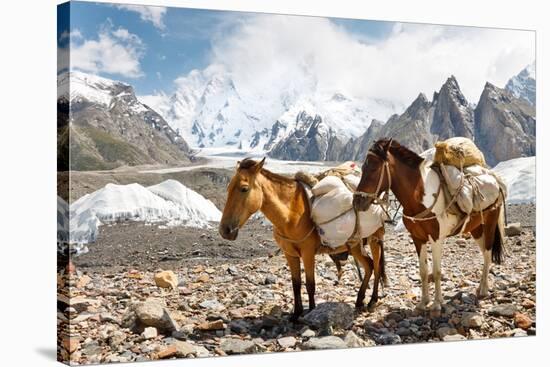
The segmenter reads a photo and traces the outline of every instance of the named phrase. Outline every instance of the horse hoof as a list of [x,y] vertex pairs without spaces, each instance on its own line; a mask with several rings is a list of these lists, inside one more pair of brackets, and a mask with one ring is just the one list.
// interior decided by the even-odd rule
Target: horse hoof
[[428,311],[428,302],[421,302],[415,306],[415,310],[421,313]]
[[481,299],[485,299],[489,297],[489,295],[488,291],[482,292],[478,289],[477,288],[476,293],[477,298],[481,300]]
[[374,311],[375,307],[376,309],[377,301],[370,301],[367,306],[368,311],[370,312]]
[[357,303],[355,304],[355,308],[356,312],[361,313],[365,310],[365,308],[363,302],[359,303]]

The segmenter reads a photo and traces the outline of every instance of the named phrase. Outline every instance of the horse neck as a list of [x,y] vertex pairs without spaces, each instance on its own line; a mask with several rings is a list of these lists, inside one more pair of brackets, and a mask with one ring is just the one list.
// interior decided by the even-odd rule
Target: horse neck
[[300,221],[305,217],[304,214],[308,214],[307,219],[309,215],[306,211],[307,206],[304,200],[307,200],[298,186],[297,182],[293,185],[278,182],[270,179],[264,175],[261,175],[260,185],[263,193],[262,205],[260,211],[269,219],[276,229],[285,234],[292,234],[297,227]]
[[403,207],[403,212],[408,215],[413,215],[419,213],[425,209],[424,205],[422,204],[423,188],[423,184],[422,175],[420,171],[421,165],[416,168],[411,167],[394,156],[393,162],[390,166],[391,182],[391,189],[397,199]]

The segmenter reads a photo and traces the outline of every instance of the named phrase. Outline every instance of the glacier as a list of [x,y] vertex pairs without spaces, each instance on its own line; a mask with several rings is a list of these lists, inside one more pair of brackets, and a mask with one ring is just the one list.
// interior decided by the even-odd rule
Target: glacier
[[94,192],[83,196],[70,205],[70,244],[84,244],[97,241],[98,227],[106,223],[114,223],[127,220],[151,223],[165,223],[170,226],[184,226],[202,228],[210,227],[210,222],[218,222],[221,218],[221,213],[211,201],[175,180],[167,180],[159,184],[147,188],[137,183],[125,185],[109,184]]

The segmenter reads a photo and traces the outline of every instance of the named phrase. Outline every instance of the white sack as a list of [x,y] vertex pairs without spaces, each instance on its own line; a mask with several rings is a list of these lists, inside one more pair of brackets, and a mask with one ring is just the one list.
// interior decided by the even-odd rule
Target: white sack
[[353,204],[353,194],[342,183],[342,186],[332,190],[326,194],[315,198],[312,205],[312,218],[315,223],[323,223],[332,219],[351,209]]
[[[318,226],[321,239],[324,245],[333,248],[344,245],[353,233],[355,226],[355,212],[350,209],[347,213],[336,219],[330,222],[320,226]],[[361,238],[365,238],[371,235],[379,228],[383,225],[386,218],[384,211],[379,205],[372,205],[367,211],[359,213],[360,219],[360,230]]]
[[356,175],[351,174],[344,176],[344,178],[343,178],[347,185],[349,185],[355,192],[360,181],[360,177]]
[[333,176],[327,176],[320,181],[312,188],[312,192],[314,196],[318,197],[323,195],[333,190],[338,188],[345,189],[345,185],[339,177]]
[[[498,199],[500,187],[498,181],[491,172],[491,171],[478,165],[471,166],[464,169],[464,173],[454,166],[441,164],[442,173],[452,195],[456,193],[459,188],[461,189],[457,194],[457,203],[461,210],[468,214],[474,211],[480,211],[485,209],[494,203]],[[461,187],[461,183],[464,178],[464,183]]]

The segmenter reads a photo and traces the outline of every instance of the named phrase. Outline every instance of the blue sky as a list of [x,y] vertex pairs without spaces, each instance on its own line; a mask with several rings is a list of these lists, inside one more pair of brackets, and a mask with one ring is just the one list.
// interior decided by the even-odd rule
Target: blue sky
[[[168,91],[174,88],[173,81],[179,76],[184,75],[194,69],[201,69],[207,66],[210,60],[211,41],[231,32],[240,24],[257,14],[249,13],[179,8],[166,8],[162,18],[162,26],[151,21],[143,20],[138,12],[120,8],[113,4],[78,2],[72,2],[70,13],[70,30],[79,32],[83,39],[74,40],[80,43],[84,40],[93,40],[98,38],[98,34],[104,27],[123,28],[138,36],[144,44],[144,50],[140,60],[140,68],[143,74],[138,77],[129,77],[123,73],[95,72],[100,75],[128,82],[134,86],[138,94],[148,94],[160,90]],[[361,40],[373,40],[382,38],[390,32],[394,24],[390,22],[338,19],[330,20],[347,30]],[[58,18],[58,38],[60,46],[67,46],[69,40],[60,36],[69,28],[65,13],[61,12]]]
[[[240,88],[262,88],[266,85],[285,85],[280,82],[281,77],[290,80],[306,70],[314,75],[320,85],[352,94],[387,99],[407,104],[421,92],[429,96],[452,74],[456,76],[466,97],[475,102],[487,80],[502,87],[508,79],[534,60],[534,32],[453,26],[425,25],[376,21],[259,14],[251,13],[82,2],[71,2],[70,25],[64,20],[62,9],[58,21],[58,43],[61,56],[70,48],[72,68],[126,82],[133,85],[138,95],[147,95],[162,91],[169,94],[181,86],[176,81],[194,69],[202,70],[211,65],[219,65],[237,81]],[[250,83],[261,79],[263,83]]]

